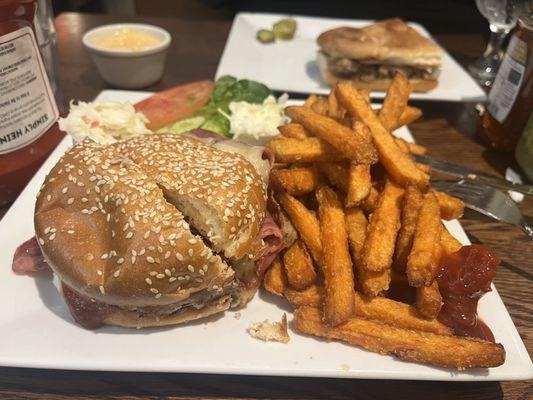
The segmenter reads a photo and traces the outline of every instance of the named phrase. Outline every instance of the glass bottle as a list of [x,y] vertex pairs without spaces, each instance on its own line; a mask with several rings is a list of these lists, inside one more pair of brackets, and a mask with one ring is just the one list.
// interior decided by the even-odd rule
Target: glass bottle
[[488,97],[487,108],[482,116],[477,130],[478,134],[491,148],[505,152],[513,151],[527,122],[533,106],[533,15],[520,17],[515,31],[509,42],[508,48]]
[[63,104],[57,74],[57,60],[50,0],[0,0],[0,206],[7,204],[15,199],[42,163],[64,136],[57,126],[60,108]]
[[533,112],[531,112],[528,122],[515,149],[515,156],[518,163],[530,181],[533,182]]

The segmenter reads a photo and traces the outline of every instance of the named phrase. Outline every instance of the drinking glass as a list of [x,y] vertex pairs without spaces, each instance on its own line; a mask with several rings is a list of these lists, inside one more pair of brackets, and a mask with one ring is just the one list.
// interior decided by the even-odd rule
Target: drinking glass
[[482,87],[490,87],[494,81],[500,63],[503,56],[502,44],[506,36],[515,25],[518,17],[516,4],[521,0],[476,0],[476,5],[480,13],[488,20],[491,33],[489,41],[482,57],[469,66],[469,70],[471,74]]

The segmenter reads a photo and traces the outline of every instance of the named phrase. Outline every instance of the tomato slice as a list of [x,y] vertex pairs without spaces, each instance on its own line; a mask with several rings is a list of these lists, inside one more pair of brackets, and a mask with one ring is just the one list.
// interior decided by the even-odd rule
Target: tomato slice
[[136,111],[141,112],[148,118],[149,122],[147,125],[148,129],[156,130],[183,118],[204,105],[208,102],[212,93],[214,86],[213,81],[207,80],[203,80],[179,86],[157,93],[150,97],[134,105]]

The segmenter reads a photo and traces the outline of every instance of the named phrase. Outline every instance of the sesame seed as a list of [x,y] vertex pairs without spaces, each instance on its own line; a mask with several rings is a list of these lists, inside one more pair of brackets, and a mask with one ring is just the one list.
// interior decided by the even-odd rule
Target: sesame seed
[[120,270],[116,270],[113,275],[115,278],[118,278],[120,274]]
[[74,200],[74,198],[72,197],[67,200],[67,204],[73,204]]
[[191,248],[189,248],[188,251],[189,256],[190,256],[192,257],[194,253],[193,249]]
[[76,232],[73,230],[68,230],[67,233],[69,234],[73,234]]
[[102,276],[103,274],[104,273],[100,270],[97,270],[97,275]]
[[154,288],[150,288],[150,291],[153,293],[157,294],[159,292],[158,289]]
[[160,273],[156,275],[156,278],[159,279],[163,279],[165,276],[166,275]]
[[99,288],[101,293],[104,294],[105,294],[105,290],[104,286],[100,285]]
[[193,266],[192,265],[188,265],[187,268],[190,272],[194,272],[195,271]]
[[167,276],[171,276],[171,271],[169,269],[165,269],[165,273]]
[[134,234],[133,235],[133,231],[132,233],[131,231],[126,234],[126,239],[128,239],[132,238]]
[[94,259],[94,255],[92,253],[88,253],[90,254],[87,254],[87,259],[88,261],[92,261]]
[[47,195],[46,198],[46,199],[48,202],[51,201],[51,195]]
[[145,278],[145,281],[148,285],[152,285],[152,280],[149,278]]
[[49,238],[50,241],[54,240],[54,239],[56,235],[56,233],[54,233],[50,235]]
[[44,245],[45,242],[44,241],[42,238],[39,238],[38,240],[41,245]]
[[121,257],[117,259],[117,264],[121,264],[125,261],[123,257]]
[[46,227],[44,230],[44,234],[48,234],[49,233],[51,228],[50,227],[50,226]]
[[67,193],[68,189],[68,187],[64,187],[62,190],[62,193],[65,194]]
[[104,259],[106,259],[110,256],[106,253],[105,253],[99,258]]
[[183,261],[184,257],[179,253],[175,253],[176,258],[180,261]]
[[154,263],[155,261],[153,257],[149,256],[147,256],[146,259],[148,263]]
[[151,232],[150,231],[146,231],[143,237],[144,239],[148,239],[148,236],[149,238]]
[[171,283],[177,280],[177,278],[175,277],[170,277],[169,280],[170,284]]

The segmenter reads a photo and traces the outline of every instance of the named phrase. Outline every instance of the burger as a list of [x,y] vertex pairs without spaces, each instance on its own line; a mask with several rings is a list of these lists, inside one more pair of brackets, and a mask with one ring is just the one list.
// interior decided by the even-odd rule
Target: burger
[[320,48],[317,57],[318,66],[325,82],[332,86],[342,80],[351,80],[357,88],[382,91],[387,90],[396,72],[401,72],[408,77],[414,91],[423,92],[429,91],[437,86],[443,52],[439,47],[398,18],[381,21],[363,28],[341,27],[324,32],[318,37],[317,42]]
[[270,162],[263,148],[250,146],[230,140],[219,140],[220,136],[198,130],[187,135],[159,134],[143,135],[103,146],[87,139],[76,145],[64,155],[47,176],[37,198],[34,217],[36,238],[44,259],[60,281],[62,293],[74,319],[86,328],[97,328],[103,324],[139,328],[177,324],[203,317],[245,304],[257,290],[263,273],[283,245],[283,237],[280,229],[267,210],[267,191]]

